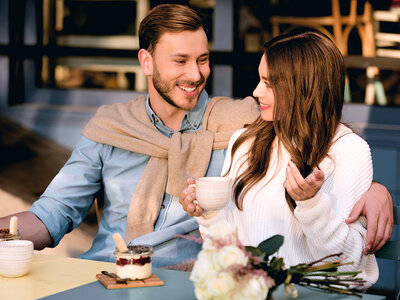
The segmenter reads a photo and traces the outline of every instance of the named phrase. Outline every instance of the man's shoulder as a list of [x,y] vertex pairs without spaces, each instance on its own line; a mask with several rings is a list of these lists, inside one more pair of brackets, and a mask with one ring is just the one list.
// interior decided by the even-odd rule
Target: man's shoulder
[[86,135],[81,135],[78,141],[75,146],[75,149],[79,149],[86,148],[90,149],[94,152],[99,152],[101,149],[106,148],[112,148],[112,146],[99,142],[96,141],[90,138],[85,136]]
[[[219,123],[229,124],[233,123],[233,128],[241,128],[245,124],[253,123],[260,114],[257,103],[253,97],[247,97],[241,100],[228,97],[213,97],[208,104],[205,116],[209,113],[211,120],[215,120]],[[238,127],[234,124],[240,124],[242,125]]]
[[103,163],[105,163],[109,158],[113,157],[113,159],[120,157],[124,159],[127,157],[133,158],[134,157],[144,157],[147,155],[128,150],[118,146],[112,145],[98,141],[92,139],[83,135],[82,134],[74,148],[73,152],[83,154],[87,157],[102,157]]
[[223,112],[228,115],[233,114],[233,115],[238,114],[243,114],[250,115],[253,117],[259,115],[259,112],[257,102],[253,97],[248,97],[241,99],[234,99],[230,97],[216,96],[211,98],[208,104],[208,108],[214,111]]
[[244,98],[234,98],[226,96],[213,96],[215,97],[211,97],[209,103],[215,102],[219,102],[221,101],[226,103],[227,102],[238,103],[236,104],[243,103],[248,105],[252,105],[257,104],[255,99],[253,97],[249,96],[248,96]]
[[114,110],[117,108],[129,107],[132,105],[138,105],[136,104],[140,102],[143,103],[146,101],[146,95],[137,95],[136,97],[124,102],[124,101],[117,102],[109,104],[104,104],[100,106],[99,105],[98,111],[107,110]]

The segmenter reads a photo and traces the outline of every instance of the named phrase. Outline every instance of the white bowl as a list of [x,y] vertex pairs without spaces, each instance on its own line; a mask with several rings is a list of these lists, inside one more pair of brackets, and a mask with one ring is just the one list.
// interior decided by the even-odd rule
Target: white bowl
[[12,241],[6,241],[0,242],[0,275],[7,277],[17,277],[25,275],[29,270],[31,265],[33,254],[33,244],[31,241],[23,240],[14,240]]
[[11,240],[9,241],[4,241],[0,242],[0,252],[3,253],[26,253],[32,251],[33,251],[33,245],[32,241],[26,240]]
[[30,255],[33,253],[33,249],[31,248],[23,248],[19,249],[15,247],[12,247],[8,248],[0,248],[0,257],[4,255],[15,255],[19,256],[24,255]]
[[14,255],[10,254],[4,255],[0,254],[0,260],[24,260],[32,258],[33,254],[31,253],[32,254],[26,253],[28,254]]
[[32,257],[29,257],[31,258],[20,260],[18,260],[0,259],[0,274],[5,277],[19,277],[24,275],[28,273],[30,269],[32,261]]

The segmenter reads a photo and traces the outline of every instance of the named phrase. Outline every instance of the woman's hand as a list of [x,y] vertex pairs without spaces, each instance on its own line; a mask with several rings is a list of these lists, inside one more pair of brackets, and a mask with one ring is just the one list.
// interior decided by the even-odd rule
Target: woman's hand
[[193,216],[197,217],[201,216],[204,212],[202,208],[197,204],[196,197],[195,189],[193,186],[195,183],[195,179],[191,178],[188,178],[187,182],[187,186],[182,192],[179,198],[179,201],[183,208],[188,214],[189,216]]
[[290,161],[287,168],[286,176],[286,180],[284,184],[286,190],[293,200],[298,201],[306,200],[312,198],[320,189],[324,181],[324,175],[322,171],[318,169],[314,169],[314,171],[305,178],[301,174],[296,165],[291,161]]

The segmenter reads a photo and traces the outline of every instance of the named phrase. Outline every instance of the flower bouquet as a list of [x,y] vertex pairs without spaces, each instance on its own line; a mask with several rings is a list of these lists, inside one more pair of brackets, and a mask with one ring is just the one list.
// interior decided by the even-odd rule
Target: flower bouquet
[[276,235],[260,243],[257,247],[245,246],[239,241],[237,232],[228,222],[219,222],[210,226],[207,237],[203,241],[202,248],[194,265],[190,277],[194,284],[196,297],[200,300],[205,299],[267,299],[280,284],[285,284],[285,293],[297,298],[297,291],[294,284],[312,287],[330,292],[355,295],[359,296],[353,288],[357,286],[362,286],[364,281],[356,277],[359,271],[349,272],[338,272],[338,267],[351,263],[338,259],[331,261],[325,260],[342,254],[333,254],[315,262],[300,264],[285,268],[283,259],[272,255],[278,250],[283,243],[283,236]]

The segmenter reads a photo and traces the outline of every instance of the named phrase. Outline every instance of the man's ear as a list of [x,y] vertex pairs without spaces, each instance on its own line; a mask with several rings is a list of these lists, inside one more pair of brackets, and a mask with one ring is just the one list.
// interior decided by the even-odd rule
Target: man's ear
[[152,55],[148,51],[144,49],[140,49],[138,53],[138,57],[141,67],[143,71],[146,76],[150,76],[153,75],[153,60]]

